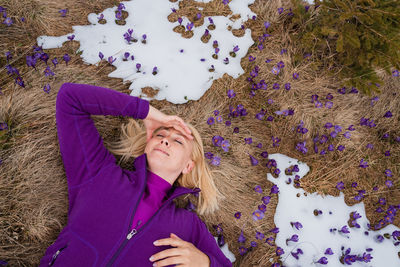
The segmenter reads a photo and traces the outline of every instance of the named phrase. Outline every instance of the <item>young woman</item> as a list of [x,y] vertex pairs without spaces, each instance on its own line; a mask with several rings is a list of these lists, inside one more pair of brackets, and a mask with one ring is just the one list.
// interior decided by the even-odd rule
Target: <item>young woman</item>
[[[64,83],[58,93],[56,103],[56,114],[57,128],[60,150],[67,178],[69,203],[68,214],[68,222],[52,245],[48,247],[38,266],[200,266],[232,266],[230,260],[225,257],[203,221],[193,212],[175,206],[173,199],[186,194],[193,194],[199,197],[197,211],[201,214],[213,212],[218,208],[218,200],[223,197],[215,186],[209,169],[205,161],[201,137],[194,127],[177,116],[169,116],[149,105],[147,100],[125,94],[111,89],[85,84]],[[131,116],[130,122],[122,127],[123,138],[110,149],[113,153],[122,155],[122,161],[134,156],[133,171],[121,168],[116,162],[114,155],[106,149],[90,115]],[[142,119],[146,129],[142,131],[134,119]]]

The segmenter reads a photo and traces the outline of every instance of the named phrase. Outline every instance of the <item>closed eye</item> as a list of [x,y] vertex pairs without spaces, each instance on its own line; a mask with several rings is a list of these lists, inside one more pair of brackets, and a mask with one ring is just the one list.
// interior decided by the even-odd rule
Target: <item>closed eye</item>
[[[181,144],[182,146],[182,142],[181,142],[177,140],[174,140],[177,142]],[[162,137],[164,136],[159,134],[156,136],[160,136]]]

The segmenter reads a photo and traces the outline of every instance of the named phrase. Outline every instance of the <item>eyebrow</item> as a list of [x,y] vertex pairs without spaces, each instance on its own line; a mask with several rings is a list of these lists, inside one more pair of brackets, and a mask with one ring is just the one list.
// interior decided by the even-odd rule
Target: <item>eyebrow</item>
[[[166,131],[170,132],[169,128],[163,127],[161,127],[157,132],[157,133],[163,130],[167,130]],[[182,135],[178,133],[176,133],[176,135],[181,136],[184,140],[186,143],[186,137],[185,137]]]

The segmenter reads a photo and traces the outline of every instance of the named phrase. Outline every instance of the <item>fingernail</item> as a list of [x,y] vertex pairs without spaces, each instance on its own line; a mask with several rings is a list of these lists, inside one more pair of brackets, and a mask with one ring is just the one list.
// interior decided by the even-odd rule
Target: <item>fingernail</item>
[[149,258],[150,261],[153,261],[154,259],[153,255],[152,257]]
[[158,244],[158,241],[154,241],[153,244],[156,245]]
[[155,262],[153,265],[154,267],[157,266]]

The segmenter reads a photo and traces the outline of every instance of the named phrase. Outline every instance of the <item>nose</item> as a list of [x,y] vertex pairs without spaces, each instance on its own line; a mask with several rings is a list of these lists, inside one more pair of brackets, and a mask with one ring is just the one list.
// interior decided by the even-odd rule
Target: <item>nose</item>
[[169,143],[167,139],[166,138],[165,136],[161,141],[161,144],[164,144],[165,143],[168,148],[169,144]]

